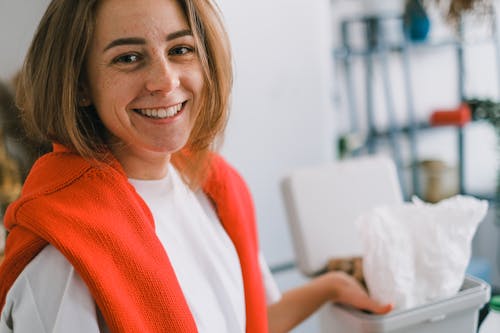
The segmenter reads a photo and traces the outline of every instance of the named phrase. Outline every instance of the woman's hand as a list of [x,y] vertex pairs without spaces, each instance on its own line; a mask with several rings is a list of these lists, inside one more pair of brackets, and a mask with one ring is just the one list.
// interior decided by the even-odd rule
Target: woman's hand
[[369,297],[368,293],[358,281],[351,276],[343,272],[335,271],[325,273],[324,278],[330,280],[332,300],[333,302],[348,305],[362,310],[366,310],[376,314],[385,314],[391,311],[393,308],[393,304],[381,304]]
[[312,314],[324,304],[330,302],[340,303],[352,306],[359,309],[371,311],[376,314],[385,314],[392,310],[393,306],[389,304],[385,305],[377,302],[369,297],[366,291],[359,282],[349,275],[343,272],[335,271],[330,271],[315,278],[303,285],[290,290],[284,293],[279,301],[268,306],[269,332],[276,333],[288,332]]

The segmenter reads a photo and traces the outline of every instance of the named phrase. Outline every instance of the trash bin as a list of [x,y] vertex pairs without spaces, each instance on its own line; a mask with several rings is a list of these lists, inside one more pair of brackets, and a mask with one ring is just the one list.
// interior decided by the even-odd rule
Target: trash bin
[[321,333],[327,333],[343,332],[354,333],[454,333],[477,333],[479,310],[490,299],[490,287],[485,281],[467,275],[460,290],[455,296],[430,303],[410,309],[394,311],[386,315],[375,315],[338,305],[326,305],[320,317]]
[[[284,179],[282,186],[284,200],[299,270],[306,276],[312,276],[323,268],[329,259],[361,255],[361,244],[355,228],[354,222],[360,213],[381,204],[397,204],[403,202],[395,165],[390,159],[384,156],[370,156],[317,166],[307,167],[296,170]],[[320,310],[319,319],[322,333],[476,333],[478,324],[479,310],[490,299],[490,285],[480,279],[467,275],[458,293],[451,297],[406,310],[396,310],[386,315],[373,315],[358,310],[337,305],[327,304]]]

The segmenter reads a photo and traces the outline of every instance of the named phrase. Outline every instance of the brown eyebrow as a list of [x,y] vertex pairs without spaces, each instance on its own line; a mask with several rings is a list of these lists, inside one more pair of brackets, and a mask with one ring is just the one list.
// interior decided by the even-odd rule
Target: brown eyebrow
[[[121,38],[114,40],[107,45],[104,49],[103,51],[106,51],[111,48],[122,45],[145,45],[147,41],[143,38],[135,37],[128,37],[126,38]],[[188,29],[184,29],[186,30],[180,30],[167,35],[166,40],[167,41],[171,41],[171,40],[185,36],[192,36],[192,31]]]
[[166,40],[168,41],[185,36],[191,36],[193,35],[191,30],[187,29],[183,30],[180,30],[172,33],[168,35],[167,36]]

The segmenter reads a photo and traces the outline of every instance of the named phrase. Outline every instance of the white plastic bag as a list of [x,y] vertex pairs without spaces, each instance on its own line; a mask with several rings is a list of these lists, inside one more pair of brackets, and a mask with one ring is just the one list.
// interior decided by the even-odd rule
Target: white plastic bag
[[384,303],[393,303],[396,309],[407,309],[439,299],[455,295],[459,290],[464,278],[466,268],[470,259],[471,242],[478,225],[486,215],[488,205],[486,201],[466,196],[457,196],[434,204],[428,204],[414,198],[413,203],[407,203],[395,206],[380,206],[360,216],[356,222],[361,237],[363,250],[363,266],[366,283],[371,297]]

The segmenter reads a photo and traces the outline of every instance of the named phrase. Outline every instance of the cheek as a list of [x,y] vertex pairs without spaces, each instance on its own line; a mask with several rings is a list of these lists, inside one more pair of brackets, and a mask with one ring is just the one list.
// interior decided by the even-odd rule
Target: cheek
[[208,93],[206,85],[204,83],[203,78],[200,77],[198,80],[194,80],[190,88],[194,94],[193,103],[192,109],[190,117],[192,122],[194,123],[196,118],[203,112],[202,108],[206,108],[207,98]]
[[195,108],[197,109],[199,108],[201,103],[203,102],[204,96],[207,92],[207,87],[203,76],[200,69],[200,71],[193,71],[189,78],[188,82],[187,82],[189,89],[193,93],[194,99]]
[[205,86],[205,80],[202,71],[201,67],[197,72],[192,75],[195,77],[194,83],[192,84],[196,85],[196,89],[198,92],[199,95],[203,90]]
[[190,91],[191,90],[195,95],[195,97],[199,97],[200,94],[205,85],[205,81],[201,64],[197,60],[196,63],[191,64],[191,66],[184,68],[184,72],[183,74],[185,79],[184,83]]
[[133,86],[136,84],[137,80],[132,79],[122,80],[111,75],[110,75],[96,81],[93,87],[96,107],[104,109],[125,109],[128,104],[136,95],[137,87]]

